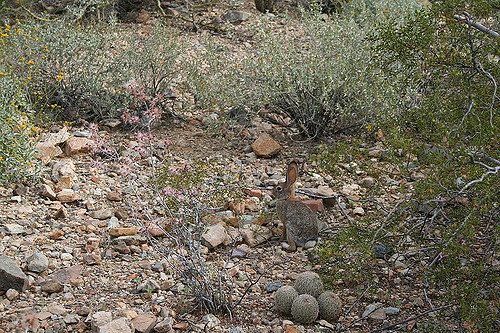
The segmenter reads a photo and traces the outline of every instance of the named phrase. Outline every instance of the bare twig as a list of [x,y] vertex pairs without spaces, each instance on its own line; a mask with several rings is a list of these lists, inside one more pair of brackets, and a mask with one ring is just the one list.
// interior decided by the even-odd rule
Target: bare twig
[[470,26],[482,32],[490,35],[496,38],[500,37],[500,34],[493,30],[486,27],[480,23],[474,21],[468,13],[464,12],[464,15],[457,15],[459,14],[454,15],[454,18],[465,23]]

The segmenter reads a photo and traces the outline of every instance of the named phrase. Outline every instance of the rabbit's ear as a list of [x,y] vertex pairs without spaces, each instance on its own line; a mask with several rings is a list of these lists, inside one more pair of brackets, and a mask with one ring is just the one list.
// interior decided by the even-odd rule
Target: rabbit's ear
[[286,176],[286,183],[287,187],[289,187],[296,182],[298,175],[298,166],[296,162],[294,161],[293,161],[289,163]]

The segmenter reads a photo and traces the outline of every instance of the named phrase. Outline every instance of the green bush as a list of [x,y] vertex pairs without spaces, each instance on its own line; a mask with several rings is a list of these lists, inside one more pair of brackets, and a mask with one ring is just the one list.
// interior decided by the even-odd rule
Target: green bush
[[[6,37],[7,46],[4,50],[0,61],[6,70],[27,82],[27,93],[34,109],[41,114],[49,115],[56,119],[71,120],[82,118],[93,121],[97,121],[104,118],[121,116],[122,112],[131,109],[134,116],[142,116],[153,109],[159,113],[163,112],[167,107],[161,100],[172,78],[174,71],[173,67],[179,53],[180,43],[176,43],[176,36],[168,29],[158,24],[148,38],[137,34],[101,26],[91,28],[63,22],[37,23],[27,22],[16,26],[17,32]],[[141,90],[141,94],[130,90],[126,83],[134,82]],[[137,110],[136,105],[143,101],[147,107]],[[155,98],[155,104],[150,103]]]
[[[500,122],[498,90],[500,45],[497,38],[464,22],[468,19],[498,32],[500,3],[496,1],[477,0],[473,1],[438,1],[418,12],[404,24],[390,20],[379,26],[374,39],[379,60],[386,75],[407,76],[404,88],[419,88],[413,102],[380,125],[386,130],[389,143],[418,157],[418,162],[429,170],[428,177],[416,183],[416,194],[419,210],[414,213],[424,225],[421,237],[428,243],[421,246],[435,246],[445,259],[428,269],[435,287],[447,291],[447,300],[458,305],[460,319],[480,332],[493,332],[498,312],[495,306],[499,291],[491,263],[500,230],[490,222],[498,219],[498,205],[500,158],[499,152]],[[478,235],[490,235],[483,238]]]
[[[375,117],[378,112],[392,112],[399,104],[399,90],[389,83],[377,68],[373,68],[373,55],[370,42],[367,37],[376,21],[388,15],[384,9],[391,6],[390,2],[381,1],[374,14],[366,15],[367,19],[360,19],[369,10],[362,1],[353,1],[345,15],[337,16],[326,20],[316,12],[305,15],[299,28],[304,30],[304,35],[293,37],[272,31],[272,25],[263,16],[261,24],[255,27],[256,47],[252,55],[244,58],[238,58],[231,55],[221,46],[208,47],[203,58],[194,65],[197,69],[188,81],[190,87],[201,106],[210,107],[217,106],[223,108],[245,105],[257,108],[267,107],[271,109],[288,115],[295,123],[300,132],[310,138],[318,138],[325,134],[344,130],[358,126]],[[415,1],[403,1],[408,11],[417,6]],[[359,10],[355,14],[349,15],[355,9]]]
[[36,176],[38,171],[39,167],[34,158],[35,152],[35,141],[37,129],[33,124],[31,120],[33,111],[29,101],[24,93],[25,84],[13,78],[0,70],[0,184],[16,181],[21,181]]

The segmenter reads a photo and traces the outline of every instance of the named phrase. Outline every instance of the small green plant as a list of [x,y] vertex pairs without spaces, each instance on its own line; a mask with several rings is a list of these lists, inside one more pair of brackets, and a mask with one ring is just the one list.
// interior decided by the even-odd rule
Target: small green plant
[[283,286],[277,290],[274,296],[275,298],[275,303],[277,311],[283,314],[290,315],[291,311],[292,304],[295,299],[299,295],[295,288],[291,286]]
[[319,312],[321,317],[331,323],[337,322],[342,312],[342,304],[340,299],[338,295],[331,291],[326,291],[321,294],[317,298],[319,306]]
[[39,170],[39,166],[35,158],[36,153],[35,146],[38,129],[34,125],[32,121],[33,113],[30,102],[26,98],[24,91],[24,84],[11,76],[4,73],[0,72],[0,184],[15,181],[21,181],[36,176]]
[[298,275],[295,282],[294,287],[296,291],[300,294],[308,294],[317,297],[324,291],[324,287],[321,278],[316,272],[307,271]]

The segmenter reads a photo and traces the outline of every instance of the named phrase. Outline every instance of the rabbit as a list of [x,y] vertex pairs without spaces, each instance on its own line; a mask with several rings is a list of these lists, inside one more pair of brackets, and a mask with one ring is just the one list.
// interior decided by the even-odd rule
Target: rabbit
[[297,179],[299,170],[297,161],[291,161],[288,166],[286,174],[286,181],[277,185],[273,192],[276,199],[276,208],[277,214],[284,226],[284,231],[282,237],[282,241],[286,237],[289,251],[295,251],[298,246],[303,247],[309,241],[318,239],[319,230],[318,221],[316,215],[309,206],[300,201],[295,195],[294,185]]

